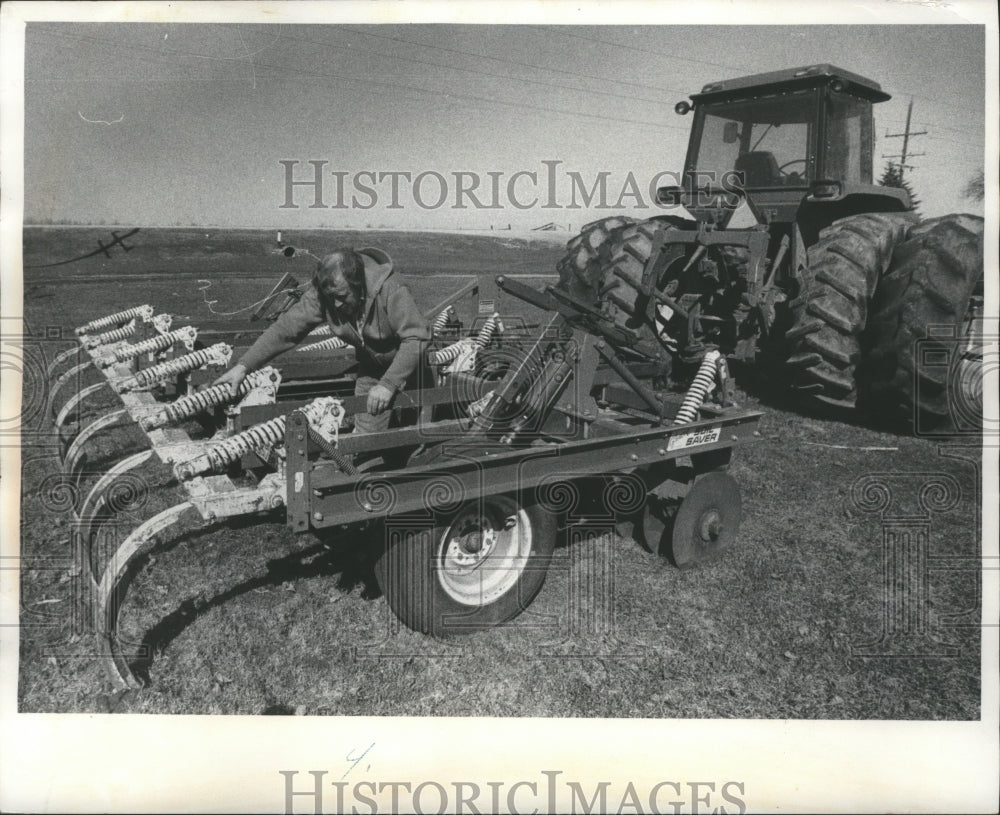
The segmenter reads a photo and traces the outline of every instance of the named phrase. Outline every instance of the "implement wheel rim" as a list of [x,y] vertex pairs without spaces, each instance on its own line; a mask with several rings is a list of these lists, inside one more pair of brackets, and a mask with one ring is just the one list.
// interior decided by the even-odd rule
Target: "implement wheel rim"
[[440,586],[449,597],[464,606],[479,607],[495,602],[515,585],[523,573],[531,552],[533,531],[527,512],[509,498],[490,497],[467,505],[456,514],[440,534],[435,544],[435,573]]

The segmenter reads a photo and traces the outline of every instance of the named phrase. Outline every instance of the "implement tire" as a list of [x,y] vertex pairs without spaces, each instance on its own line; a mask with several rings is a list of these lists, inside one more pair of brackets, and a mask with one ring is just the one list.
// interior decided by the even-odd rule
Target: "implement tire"
[[806,268],[802,270],[798,294],[790,303],[791,325],[785,335],[787,352],[786,363],[792,389],[808,401],[824,406],[853,408],[857,397],[856,370],[862,355],[861,348],[870,303],[881,277],[889,266],[895,247],[904,239],[913,219],[910,215],[873,213],[856,215],[840,219],[821,231],[817,243],[808,249]]
[[385,548],[375,564],[375,576],[392,612],[410,629],[438,636],[465,634],[503,624],[522,613],[541,590],[556,542],[556,515],[531,497],[523,498],[509,494],[484,495],[452,511],[437,515],[428,523],[387,522]]
[[[926,221],[913,228],[908,239],[898,248],[874,300],[869,334],[870,352],[863,376],[864,406],[881,420],[907,423],[915,427],[928,429],[941,424],[950,413],[949,398],[963,395],[948,390],[962,358],[962,339],[972,296],[984,283],[983,241],[984,221],[980,216],[954,214]],[[918,365],[918,349],[920,358],[930,362]]]

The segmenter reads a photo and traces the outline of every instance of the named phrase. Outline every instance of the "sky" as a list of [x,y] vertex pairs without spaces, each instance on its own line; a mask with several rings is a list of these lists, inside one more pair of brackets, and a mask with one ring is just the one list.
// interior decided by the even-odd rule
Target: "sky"
[[[675,114],[674,105],[710,81],[826,61],[878,81],[894,98],[876,107],[876,178],[903,141],[885,134],[902,132],[911,98],[913,130],[927,133],[910,139],[913,169],[907,173],[926,217],[957,211],[982,213],[982,204],[962,199],[963,187],[984,164],[984,28],[974,25],[731,26],[713,25],[309,25],[28,22],[25,44],[25,221],[294,228],[383,226],[401,228],[530,228],[551,222],[575,230],[591,219],[621,212],[645,218],[657,213],[649,191],[657,174],[681,170],[691,118]],[[606,172],[605,208],[587,207],[574,194],[572,173],[588,188]],[[319,166],[324,189],[286,183],[313,179]]]

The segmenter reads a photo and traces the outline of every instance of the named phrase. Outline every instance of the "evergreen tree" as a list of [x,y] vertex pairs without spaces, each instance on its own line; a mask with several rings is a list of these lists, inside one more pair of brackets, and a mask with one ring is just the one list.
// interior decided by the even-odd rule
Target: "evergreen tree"
[[913,211],[918,213],[920,202],[909,183],[904,177],[902,167],[891,161],[887,164],[882,176],[878,181],[881,186],[893,187],[905,190],[910,196]]
[[963,192],[963,197],[972,201],[983,202],[985,195],[985,187],[984,170],[980,169],[968,182]]

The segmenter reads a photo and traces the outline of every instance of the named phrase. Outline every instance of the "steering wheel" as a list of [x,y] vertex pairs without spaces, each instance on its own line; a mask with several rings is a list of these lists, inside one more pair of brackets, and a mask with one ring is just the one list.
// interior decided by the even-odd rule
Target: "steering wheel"
[[801,164],[805,165],[807,163],[807,159],[803,158],[789,161],[779,166],[778,171],[784,176],[788,177],[791,173],[786,172],[786,168],[797,164]]

